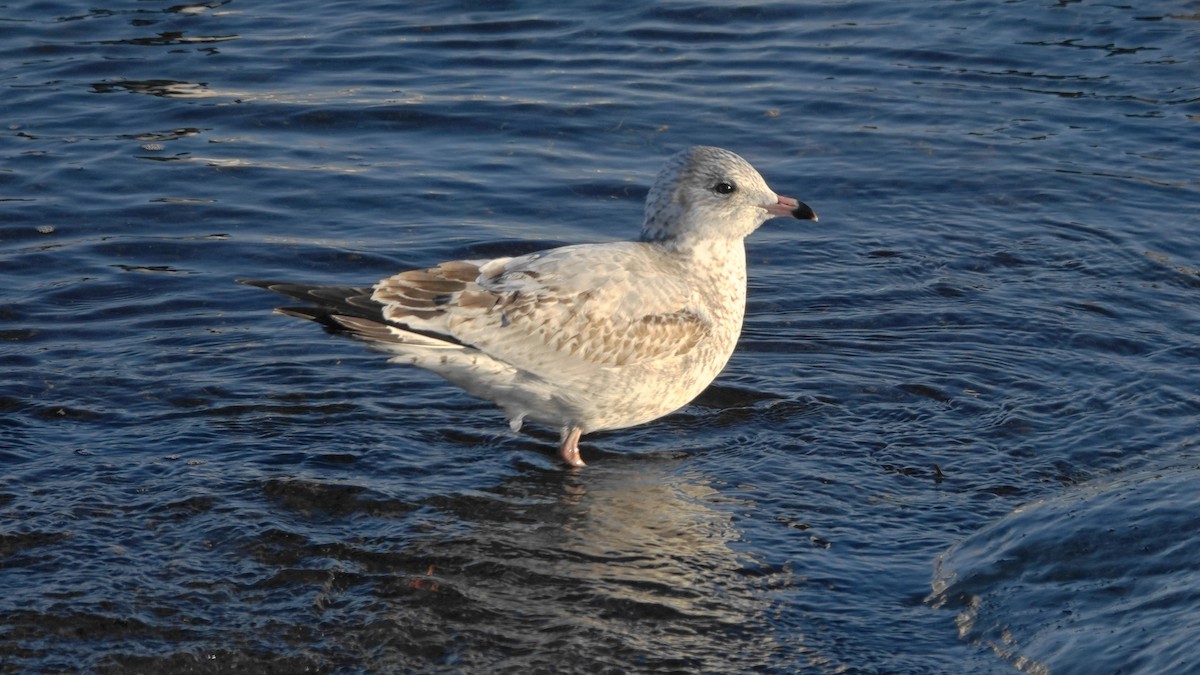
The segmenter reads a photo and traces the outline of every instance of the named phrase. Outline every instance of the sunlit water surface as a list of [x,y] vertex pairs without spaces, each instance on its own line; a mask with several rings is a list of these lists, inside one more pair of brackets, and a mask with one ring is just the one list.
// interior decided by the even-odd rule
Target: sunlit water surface
[[[1182,672],[1199,670],[1200,307],[1200,3],[814,1],[790,4],[623,4],[215,2],[191,5],[126,0],[86,10],[79,3],[39,2],[0,5],[0,647],[0,672],[401,672]],[[647,186],[665,157],[697,142],[727,147],[750,159],[777,191],[804,199],[822,215],[819,224],[771,221],[749,241],[750,303],[741,345],[725,373],[694,405],[650,425],[585,438],[586,471],[572,475],[556,463],[552,429],[510,433],[500,413],[424,372],[389,366],[358,344],[270,312],[275,298],[232,282],[242,276],[363,285],[408,266],[634,236]]]

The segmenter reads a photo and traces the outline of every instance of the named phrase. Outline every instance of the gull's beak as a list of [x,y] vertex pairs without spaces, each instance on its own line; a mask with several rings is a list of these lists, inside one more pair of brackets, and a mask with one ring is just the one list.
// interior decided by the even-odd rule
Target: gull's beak
[[793,198],[780,195],[777,199],[777,203],[762,207],[773,216],[780,217],[785,217],[790,216],[796,219],[818,221],[818,217],[811,207]]

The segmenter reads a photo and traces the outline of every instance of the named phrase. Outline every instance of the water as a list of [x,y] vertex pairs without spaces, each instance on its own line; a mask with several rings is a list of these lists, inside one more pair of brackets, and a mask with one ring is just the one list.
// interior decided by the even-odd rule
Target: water
[[[40,1],[0,7],[0,364],[0,670],[7,672],[592,671],[623,672],[1200,672],[1194,495],[1200,482],[1200,135],[1200,4],[1193,2],[881,2],[563,7],[549,3],[164,3],[127,1],[96,8]],[[754,162],[775,189],[811,203],[821,223],[770,222],[750,240],[751,296],[743,339],[728,369],[695,404],[654,424],[585,438],[586,471],[574,476],[556,464],[552,431],[509,433],[499,413],[424,372],[388,366],[360,345],[270,312],[275,298],[231,281],[242,276],[361,285],[408,266],[633,235],[647,185],[666,156],[696,142],[726,146]]]

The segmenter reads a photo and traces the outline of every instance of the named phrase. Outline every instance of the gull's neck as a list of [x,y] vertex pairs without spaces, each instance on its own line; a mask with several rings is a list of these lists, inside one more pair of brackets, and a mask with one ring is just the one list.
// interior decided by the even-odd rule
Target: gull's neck
[[664,238],[648,238],[644,236],[640,240],[671,255],[689,258],[698,261],[710,260],[714,262],[723,261],[727,259],[738,259],[744,263],[744,240],[740,238],[684,237],[677,236]]

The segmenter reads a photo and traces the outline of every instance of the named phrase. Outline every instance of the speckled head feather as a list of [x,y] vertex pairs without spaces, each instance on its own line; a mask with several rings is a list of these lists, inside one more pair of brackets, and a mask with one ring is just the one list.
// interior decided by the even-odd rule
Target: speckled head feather
[[671,157],[657,176],[647,196],[641,240],[651,242],[675,242],[711,239],[742,239],[749,235],[768,219],[777,216],[766,209],[779,201],[778,195],[770,189],[757,170],[737,154],[720,148],[708,146],[694,146]]

